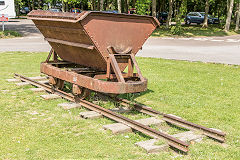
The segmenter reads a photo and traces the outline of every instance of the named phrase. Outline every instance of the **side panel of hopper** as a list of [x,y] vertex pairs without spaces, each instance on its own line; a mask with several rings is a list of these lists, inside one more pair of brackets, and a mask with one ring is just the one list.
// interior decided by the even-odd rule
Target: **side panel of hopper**
[[[107,57],[109,53],[107,49],[109,46],[114,47],[114,49],[120,52],[127,50],[128,48],[132,48],[132,53],[135,55],[141,48],[144,43],[154,30],[156,29],[157,23],[153,17],[141,16],[131,15],[117,14],[113,14],[98,12],[90,12],[90,14],[84,18],[81,22],[82,25],[89,35],[97,48],[101,53],[103,57]],[[128,64],[119,64],[121,72],[125,69]]]
[[[101,70],[106,70],[106,63],[102,56],[96,49],[93,45],[91,39],[85,33],[83,28],[79,22],[76,23],[60,21],[38,20],[33,20],[35,24],[40,31],[44,36],[54,50],[59,56],[63,60],[83,65],[83,66],[90,67]],[[89,49],[82,47],[78,47],[82,45],[91,49]]]

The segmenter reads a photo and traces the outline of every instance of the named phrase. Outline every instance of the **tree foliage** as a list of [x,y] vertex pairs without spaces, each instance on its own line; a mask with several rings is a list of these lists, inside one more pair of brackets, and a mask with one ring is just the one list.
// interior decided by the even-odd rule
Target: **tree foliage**
[[[169,0],[157,0],[152,5],[152,0],[15,0],[17,13],[18,15],[21,8],[26,6],[30,8],[30,10],[37,9],[42,9],[46,10],[50,8],[59,8],[63,11],[70,11],[71,8],[79,8],[82,10],[117,10],[126,13],[132,8],[135,8],[136,14],[143,15],[152,15],[152,8],[155,14],[156,10],[157,15],[161,12],[169,12],[170,6],[172,7],[172,17],[176,22],[186,16],[187,12],[204,12],[206,7],[206,0],[172,0],[174,4],[169,6]],[[237,5],[239,4],[239,0],[234,0],[233,8],[232,9],[232,13],[228,12],[229,5],[226,5],[232,0],[208,0],[209,8],[209,14],[219,18],[224,22],[227,18],[227,15],[230,15],[231,17],[238,17],[234,19],[235,23],[239,17],[237,13],[238,9]]]
[[151,0],[137,0],[136,3],[137,14],[142,15],[150,15],[151,11],[150,10]]

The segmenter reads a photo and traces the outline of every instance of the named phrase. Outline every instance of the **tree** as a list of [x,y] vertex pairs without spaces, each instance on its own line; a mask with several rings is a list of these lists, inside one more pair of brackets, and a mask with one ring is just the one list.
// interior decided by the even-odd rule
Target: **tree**
[[161,12],[165,11],[165,2],[166,4],[165,0],[160,0],[158,1],[159,7],[159,12]]
[[35,8],[35,0],[32,0],[32,10],[36,9]]
[[203,25],[202,27],[205,28],[209,27],[208,26],[208,19],[209,5],[209,0],[206,0],[205,7],[205,13]]
[[152,0],[152,16],[155,17],[156,17],[156,0]]
[[240,12],[240,0],[238,0],[237,6],[237,10],[236,21],[235,31],[238,31],[239,30],[239,26]]
[[129,7],[129,0],[125,0],[125,13],[128,13]]
[[64,0],[62,0],[62,12],[65,12],[65,4]]
[[14,0],[16,12],[16,14],[19,18],[20,14],[20,8],[22,8],[24,4],[23,0]]
[[38,0],[38,8],[41,9],[42,9],[41,3],[42,5],[42,0]]
[[229,31],[231,22],[232,13],[234,0],[228,0],[230,1],[229,4],[227,16],[225,27],[225,29],[224,29],[227,33]]
[[31,7],[30,0],[27,0],[27,4],[29,9],[31,9]]
[[173,10],[173,1],[175,0],[169,0],[169,9],[168,16],[166,24],[166,27],[169,28],[171,26],[171,22]]
[[142,15],[150,15],[151,10],[150,12],[151,1],[153,0],[137,0],[135,6],[137,13],[137,14]]
[[68,12],[69,12],[69,5],[68,0],[65,4],[65,11]]
[[121,0],[117,0],[118,9],[118,13],[121,13]]
[[136,0],[132,0],[132,7],[135,8]]
[[230,0],[227,0],[227,12],[229,10],[230,4]]
[[103,11],[104,10],[103,7],[104,0],[100,0],[100,11]]
[[96,0],[92,0],[92,8],[90,9],[95,10],[96,8]]

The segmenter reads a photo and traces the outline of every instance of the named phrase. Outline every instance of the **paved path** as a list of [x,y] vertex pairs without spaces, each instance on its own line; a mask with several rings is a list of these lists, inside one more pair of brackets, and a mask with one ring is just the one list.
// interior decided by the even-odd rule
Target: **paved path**
[[214,62],[219,63],[236,64],[240,65],[240,34],[235,36],[220,37],[196,38],[151,38],[144,44],[143,49],[136,55],[143,57],[151,57],[168,59],[187,60],[191,61]]
[[[185,60],[194,61],[211,62],[232,64],[236,64],[240,65],[240,34],[235,36],[219,37],[195,38],[166,38],[168,37],[160,38],[156,38],[152,37],[148,39],[143,48],[137,55],[143,57],[150,57],[170,59]],[[50,46],[43,38],[32,22],[28,20],[18,20],[14,22],[9,22],[6,27],[9,29],[13,29],[17,30],[24,35],[24,37],[11,39],[0,39],[0,52],[9,51],[16,51],[47,52],[50,50]]]
[[[10,22],[6,23],[6,27],[4,27],[8,30],[14,30],[20,32],[23,36],[24,37],[9,39],[0,39],[0,52],[11,51],[21,51],[40,52],[49,52],[50,48],[49,44],[45,41],[39,30],[35,27],[34,23],[30,20],[24,19],[18,19],[14,20],[10,20]],[[1,30],[1,25],[0,28]]]
[[27,36],[29,37],[25,37],[10,39],[0,39],[0,52],[11,51],[21,51],[38,52],[48,52],[50,51],[50,47],[48,43],[46,42],[42,36],[32,36],[34,37]]

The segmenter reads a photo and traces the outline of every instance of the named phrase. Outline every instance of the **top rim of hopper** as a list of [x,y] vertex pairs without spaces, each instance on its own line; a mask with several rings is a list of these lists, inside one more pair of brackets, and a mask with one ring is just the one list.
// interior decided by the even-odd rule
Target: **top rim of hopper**
[[121,17],[126,17],[135,19],[136,18],[147,18],[152,20],[152,22],[155,26],[156,27],[160,25],[159,21],[154,17],[150,16],[143,15],[139,15],[119,13],[113,13],[101,11],[84,11],[80,13],[62,12],[56,12],[40,10],[33,10],[27,15],[29,19],[36,20],[42,20],[59,21],[76,23],[80,21],[85,19],[88,15],[93,14],[100,14],[106,16],[116,16],[120,18]]

